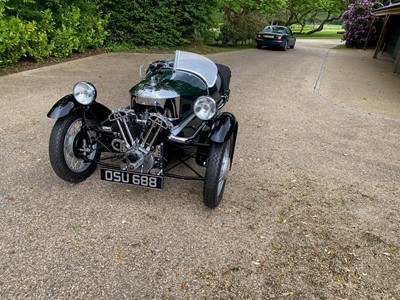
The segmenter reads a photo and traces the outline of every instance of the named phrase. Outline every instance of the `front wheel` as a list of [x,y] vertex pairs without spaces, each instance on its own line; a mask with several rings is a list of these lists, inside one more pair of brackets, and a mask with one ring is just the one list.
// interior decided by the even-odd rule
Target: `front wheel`
[[207,166],[203,190],[203,199],[206,206],[210,208],[215,208],[220,204],[223,194],[227,178],[231,163],[231,139],[223,143],[212,143],[210,149],[209,157],[207,162]]
[[[74,183],[81,182],[90,176],[94,171],[96,167],[94,160],[100,158],[100,150],[96,141],[96,131],[82,131],[82,118],[81,113],[77,112],[57,120],[51,132],[49,144],[49,156],[52,167],[56,174],[63,180]],[[86,126],[94,125],[96,122],[95,118],[85,118]]]

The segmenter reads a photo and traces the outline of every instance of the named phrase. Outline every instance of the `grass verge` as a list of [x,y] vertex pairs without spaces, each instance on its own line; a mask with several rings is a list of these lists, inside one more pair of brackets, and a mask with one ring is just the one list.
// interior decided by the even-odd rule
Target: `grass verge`
[[109,45],[105,48],[106,52],[121,52],[154,53],[173,53],[176,49],[184,51],[195,52],[201,54],[211,54],[216,53],[233,51],[237,51],[245,49],[254,48],[255,44],[253,43],[231,47],[225,47],[217,45],[208,45],[197,43],[192,43],[192,44],[170,48],[155,48],[137,47],[133,45],[127,44],[113,44]]
[[344,33],[343,29],[341,25],[331,25],[327,24],[329,25],[325,25],[323,30],[310,35],[306,34],[305,33],[315,28],[311,25],[307,25],[303,30],[304,33],[299,33],[301,27],[295,25],[291,26],[291,28],[293,32],[297,32],[296,37],[300,39],[341,39]]

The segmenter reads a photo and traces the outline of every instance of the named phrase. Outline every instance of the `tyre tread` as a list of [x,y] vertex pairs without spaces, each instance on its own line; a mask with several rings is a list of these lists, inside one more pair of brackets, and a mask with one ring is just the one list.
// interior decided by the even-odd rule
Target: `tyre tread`
[[223,159],[223,154],[225,150],[226,143],[220,144],[215,143],[211,145],[210,153],[207,164],[207,168],[206,173],[203,190],[203,199],[206,206],[210,208],[216,208],[220,203],[222,198],[223,190],[219,196],[217,196],[218,188],[218,182],[219,174],[221,170],[221,167]]
[[96,163],[92,163],[85,171],[77,173],[69,169],[65,161],[64,154],[63,155],[64,147],[64,140],[66,132],[71,124],[79,117],[77,113],[71,114],[63,118],[57,120],[51,132],[49,143],[49,156],[51,165],[56,175],[65,181],[73,183],[77,183],[83,181],[89,177],[94,171],[96,167]]

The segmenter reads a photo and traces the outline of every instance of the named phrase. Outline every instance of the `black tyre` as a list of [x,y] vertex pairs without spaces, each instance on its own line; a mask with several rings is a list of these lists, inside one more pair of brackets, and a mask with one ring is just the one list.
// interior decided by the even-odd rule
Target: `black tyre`
[[[56,174],[63,180],[74,183],[81,182],[90,176],[94,171],[96,167],[96,163],[92,162],[88,162],[84,160],[83,145],[83,133],[81,132],[82,120],[81,114],[78,112],[57,120],[51,132],[49,144],[49,156],[52,167]],[[100,151],[98,148],[96,143],[91,145],[89,143],[86,154],[88,159],[98,159],[100,156]],[[86,138],[90,141],[94,139],[97,132],[89,131]],[[94,125],[97,121],[93,118],[85,120],[87,125]]]
[[262,45],[261,44],[257,44],[257,48],[260,49],[262,49]]
[[292,49],[296,48],[295,47],[295,41],[292,46],[289,47]]
[[206,206],[210,208],[215,208],[220,204],[223,194],[225,186],[228,173],[230,168],[231,162],[231,139],[223,143],[213,143],[211,146],[206,169],[205,180],[203,190],[203,199]]
[[288,47],[288,43],[286,42],[282,45],[281,49],[282,51],[286,51]]

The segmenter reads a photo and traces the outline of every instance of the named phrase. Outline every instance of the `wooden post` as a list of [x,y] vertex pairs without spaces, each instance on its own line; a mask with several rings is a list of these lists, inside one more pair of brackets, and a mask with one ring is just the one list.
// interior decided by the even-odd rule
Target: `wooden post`
[[400,74],[400,49],[397,53],[396,60],[395,59],[395,64],[393,72],[399,74]]
[[370,39],[371,38],[373,26],[376,19],[376,16],[374,16],[368,32],[368,33],[363,49],[364,51],[367,47]]
[[390,15],[386,15],[383,27],[381,33],[379,37],[378,43],[376,47],[376,50],[374,55],[373,58],[377,58],[377,54],[378,54],[381,49],[382,51],[382,45],[384,44],[385,36],[386,38],[387,29],[387,25],[390,18]]

